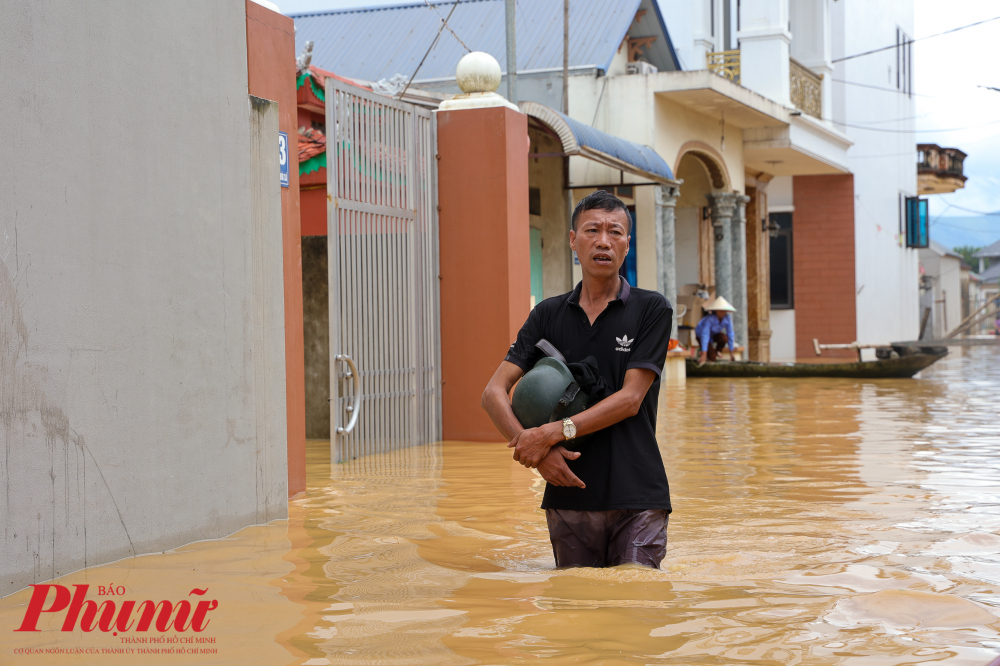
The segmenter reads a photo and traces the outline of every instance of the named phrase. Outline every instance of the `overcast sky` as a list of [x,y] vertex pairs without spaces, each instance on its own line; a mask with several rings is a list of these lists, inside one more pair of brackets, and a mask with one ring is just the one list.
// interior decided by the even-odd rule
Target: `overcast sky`
[[[1000,41],[1000,20],[952,34],[916,42],[913,46],[915,90],[921,97],[917,98],[916,142],[936,143],[944,147],[957,147],[969,154],[964,168],[969,179],[965,189],[949,195],[929,196],[931,216],[966,216],[975,214],[947,204],[982,212],[1000,211],[1000,92],[976,87],[985,85],[1000,88],[1000,70],[992,50]],[[995,0],[914,0],[916,13],[915,39],[978,21],[1000,15],[1000,3]],[[337,8],[399,4],[375,0],[275,0],[285,14]],[[1000,236],[1000,215],[984,222]],[[954,128],[966,128],[959,131],[941,131]]]
[[[1000,92],[977,87],[988,86],[1000,88],[1000,72],[992,61],[991,46],[1000,43],[1000,20],[979,26],[914,44],[914,71],[916,92],[928,96],[917,98],[917,130],[923,130],[917,136],[918,142],[936,143],[944,147],[956,147],[969,154],[965,162],[966,188],[951,194],[929,196],[931,218],[976,215],[948,204],[982,212],[1000,212]],[[994,0],[916,0],[916,38],[1000,15],[1000,4]],[[952,238],[980,246],[1000,238],[1000,215],[985,218],[974,224],[940,219],[935,224],[957,226],[947,229],[938,227],[938,235],[932,226],[932,237],[941,239]],[[947,128],[968,128],[958,131],[939,131]]]

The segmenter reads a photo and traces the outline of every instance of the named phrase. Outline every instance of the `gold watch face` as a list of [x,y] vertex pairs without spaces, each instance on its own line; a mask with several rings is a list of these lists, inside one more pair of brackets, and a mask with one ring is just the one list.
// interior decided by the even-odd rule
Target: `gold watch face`
[[563,423],[563,434],[566,439],[573,439],[576,435],[576,429],[575,424],[571,421],[567,419]]

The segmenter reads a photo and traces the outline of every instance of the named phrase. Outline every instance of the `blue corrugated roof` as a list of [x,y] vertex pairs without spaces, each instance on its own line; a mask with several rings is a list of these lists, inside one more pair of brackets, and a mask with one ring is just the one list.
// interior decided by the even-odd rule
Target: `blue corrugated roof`
[[570,128],[579,144],[606,154],[640,169],[667,179],[674,179],[672,171],[667,163],[652,148],[608,134],[558,112],[553,110]]
[[[454,3],[441,1],[312,13],[292,14],[296,27],[296,48],[300,53],[306,41],[314,41],[313,64],[344,76],[373,81],[399,73],[412,76]],[[418,81],[453,78],[456,64],[467,51],[459,39],[471,50],[488,52],[506,69],[504,0],[461,0],[448,23],[455,34],[445,28],[414,80]],[[642,0],[573,0],[570,6],[570,30],[569,63],[571,67],[592,67],[606,69],[632,25]],[[516,39],[518,72],[562,68],[563,0],[527,0],[517,2],[517,28]],[[641,26],[643,32],[650,29],[648,17]],[[663,69],[672,69],[676,63],[663,65],[653,62]],[[658,12],[654,12],[655,20],[663,25]],[[667,35],[664,44],[672,49]]]
[[577,155],[588,158],[618,169],[660,182],[673,181],[674,177],[669,166],[652,148],[608,134],[567,116],[543,104],[532,101],[524,101],[519,104],[521,111],[552,129],[561,141],[564,154],[572,156]]

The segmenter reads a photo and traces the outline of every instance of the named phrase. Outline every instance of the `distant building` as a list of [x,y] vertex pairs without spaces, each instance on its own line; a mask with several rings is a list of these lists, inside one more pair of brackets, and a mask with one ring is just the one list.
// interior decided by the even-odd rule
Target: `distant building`
[[[993,299],[1000,295],[1000,240],[973,255],[979,259],[980,269],[979,273],[982,303]],[[992,321],[985,324],[986,332],[990,332],[994,330]],[[985,267],[988,260],[989,266]]]
[[977,259],[979,263],[978,270],[979,274],[985,279],[987,274],[994,275],[994,271],[1000,264],[1000,239],[990,245],[976,252],[973,257]]
[[917,144],[918,158],[918,187],[920,194],[935,194],[950,193],[963,188],[967,179],[963,172],[963,164],[967,154],[956,148],[942,148],[934,144]]
[[940,339],[960,324],[963,317],[962,258],[938,243],[932,240],[927,248],[919,250],[921,279],[921,305],[922,339]]

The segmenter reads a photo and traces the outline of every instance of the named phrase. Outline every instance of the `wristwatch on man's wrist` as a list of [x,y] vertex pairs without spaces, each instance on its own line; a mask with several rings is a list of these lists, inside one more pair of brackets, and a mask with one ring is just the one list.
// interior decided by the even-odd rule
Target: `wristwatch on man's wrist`
[[563,435],[566,440],[571,440],[575,438],[577,432],[575,423],[569,418],[564,418],[562,424],[563,422],[562,431]]

